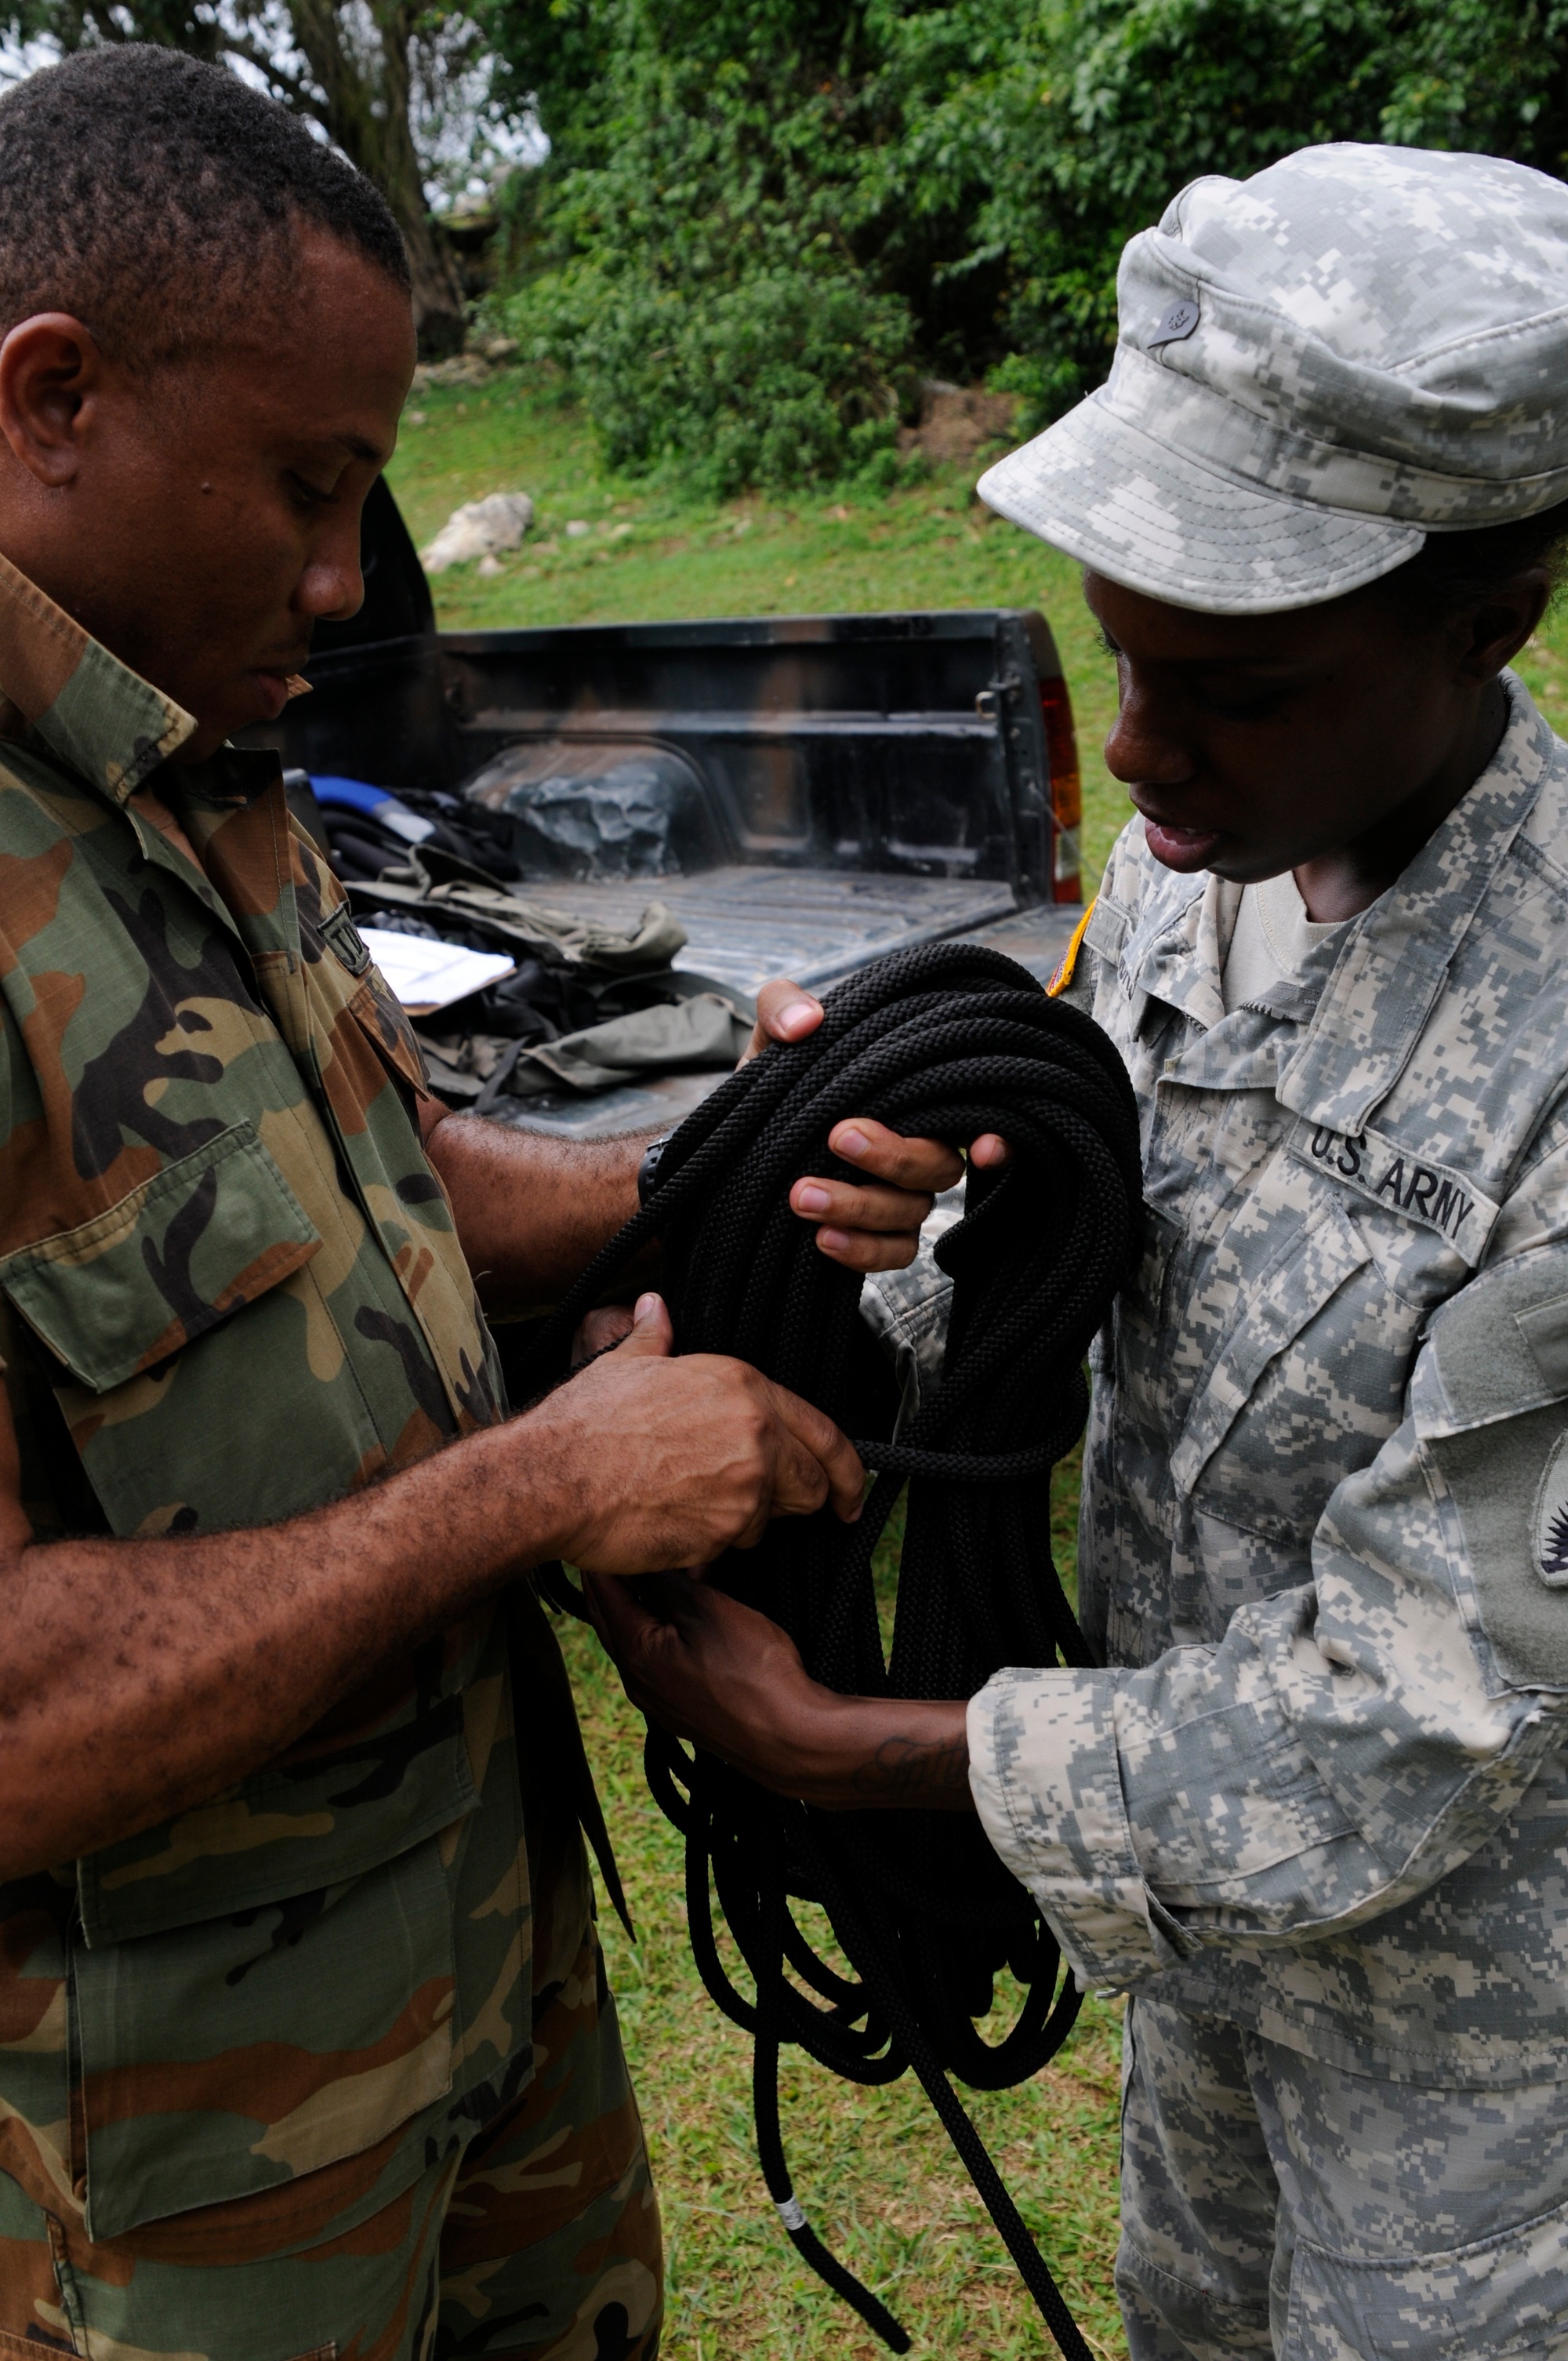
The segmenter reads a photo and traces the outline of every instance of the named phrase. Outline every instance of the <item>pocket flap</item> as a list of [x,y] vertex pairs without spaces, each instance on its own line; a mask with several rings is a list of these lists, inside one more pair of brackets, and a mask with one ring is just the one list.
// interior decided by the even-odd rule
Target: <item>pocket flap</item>
[[1169,1466],[1177,1490],[1190,1494],[1251,1398],[1267,1367],[1289,1347],[1350,1278],[1372,1259],[1368,1247],[1341,1205],[1330,1201],[1286,1237],[1284,1248],[1238,1298],[1234,1316],[1201,1378]]
[[143,1183],[108,1209],[71,1230],[57,1234],[0,1260],[0,1287],[58,1359],[93,1392],[104,1393],[177,1351],[299,1268],[316,1251],[321,1240],[271,1155],[248,1122],[240,1122]]
[[231,1793],[77,1861],[77,1896],[84,1945],[93,1950],[262,1908],[360,1878],[475,1811],[479,1802],[463,1735],[460,1700],[451,1697],[417,1718],[318,1762],[254,1773]]

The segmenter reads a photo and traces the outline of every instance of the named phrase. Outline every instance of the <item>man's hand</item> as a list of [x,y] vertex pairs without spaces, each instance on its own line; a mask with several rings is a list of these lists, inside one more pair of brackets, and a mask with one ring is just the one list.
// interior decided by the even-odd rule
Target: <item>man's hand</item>
[[515,1428],[521,1448],[561,1455],[575,1471],[575,1521],[562,1539],[561,1554],[586,1571],[630,1576],[708,1563],[728,1548],[753,1546],[773,1517],[811,1513],[830,1499],[838,1516],[851,1522],[861,1511],[865,1473],[851,1444],[826,1415],[740,1361],[712,1355],[672,1356],[672,1324],[660,1296],[641,1297],[626,1339],[541,1404]]
[[587,1576],[584,1586],[598,1631],[620,1667],[628,1695],[652,1720],[701,1745],[772,1790],[829,1808],[970,1808],[965,1704],[844,1697],[810,1680],[792,1641],[776,1624],[724,1594],[676,1574],[636,1587]]
[[[965,1171],[963,1158],[940,1141],[905,1137],[872,1119],[851,1117],[838,1124],[828,1141],[835,1155],[869,1176],[863,1184],[807,1176],[795,1183],[789,1195],[792,1208],[802,1218],[818,1224],[816,1243],[822,1253],[853,1269],[864,1272],[906,1268],[916,1257],[920,1230],[938,1192],[955,1186]],[[790,1043],[806,1038],[822,1020],[822,1005],[793,982],[782,980],[764,984],[758,995],[756,1025],[743,1063],[773,1041]],[[983,1170],[1005,1162],[1010,1151],[1000,1136],[986,1133],[970,1144],[970,1161]]]
[[698,1562],[757,1540],[770,1516],[808,1512],[828,1500],[847,1520],[859,1514],[865,1479],[853,1448],[826,1417],[741,1364],[712,1356],[673,1359],[664,1306],[652,1296],[630,1341],[521,1416],[473,1434],[326,1507],[274,1526],[213,1532],[34,1542],[7,1397],[0,1386],[0,1598],[6,1644],[0,1655],[0,1878],[17,1878],[115,1840],[216,1795],[292,1744],[345,1698],[391,1673],[405,1681],[415,1649],[476,1616],[522,1570],[565,1555],[584,1566],[628,1573]]

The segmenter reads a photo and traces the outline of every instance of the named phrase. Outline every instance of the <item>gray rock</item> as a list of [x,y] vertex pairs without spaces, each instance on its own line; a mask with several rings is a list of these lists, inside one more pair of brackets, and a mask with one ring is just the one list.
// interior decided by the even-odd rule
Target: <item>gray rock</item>
[[455,566],[519,547],[533,519],[533,505],[527,494],[499,493],[459,507],[421,555],[426,574],[436,574]]

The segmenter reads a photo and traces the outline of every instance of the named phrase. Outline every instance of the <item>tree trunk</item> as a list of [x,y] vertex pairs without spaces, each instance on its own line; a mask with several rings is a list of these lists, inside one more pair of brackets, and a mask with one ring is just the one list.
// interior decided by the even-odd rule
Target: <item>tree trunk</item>
[[382,49],[381,111],[374,124],[380,136],[379,170],[374,175],[399,220],[411,264],[414,316],[421,358],[438,358],[461,350],[467,325],[455,258],[438,225],[432,221],[425,201],[421,169],[411,133],[411,42],[413,12],[400,0],[371,0]]
[[380,189],[399,222],[410,260],[414,316],[421,358],[433,358],[460,350],[467,326],[456,265],[444,236],[428,214],[411,128],[410,54],[414,12],[400,0],[373,0],[372,16],[378,38],[378,71],[367,71],[367,62],[351,53],[344,39],[343,20],[332,0],[289,0],[289,13],[298,46],[326,100],[323,125],[334,143]]
[[430,220],[422,204],[415,217],[400,216],[411,272],[413,310],[421,359],[435,359],[462,350],[466,332],[466,315],[453,255],[443,232]]

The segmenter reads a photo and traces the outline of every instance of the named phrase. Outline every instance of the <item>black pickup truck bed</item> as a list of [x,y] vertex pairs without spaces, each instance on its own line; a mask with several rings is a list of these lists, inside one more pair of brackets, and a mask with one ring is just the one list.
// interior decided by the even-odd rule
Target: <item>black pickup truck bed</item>
[[[309,675],[313,692],[249,740],[277,747],[288,766],[403,790],[444,788],[514,815],[528,895],[624,925],[656,898],[676,914],[689,939],[676,963],[748,992],[773,973],[820,987],[895,946],[946,936],[992,941],[1044,976],[1055,965],[1079,917],[1078,782],[1070,705],[1048,626],[1039,613],[995,609],[781,618],[437,634],[428,587],[389,489],[378,486],[365,511],[366,605],[350,624],[320,627]],[[707,1073],[587,1098],[515,1102],[503,1119],[569,1133],[608,1132],[662,1118],[701,1096],[716,1079]],[[632,831],[585,848],[579,815],[602,796],[618,826],[630,811]]]

